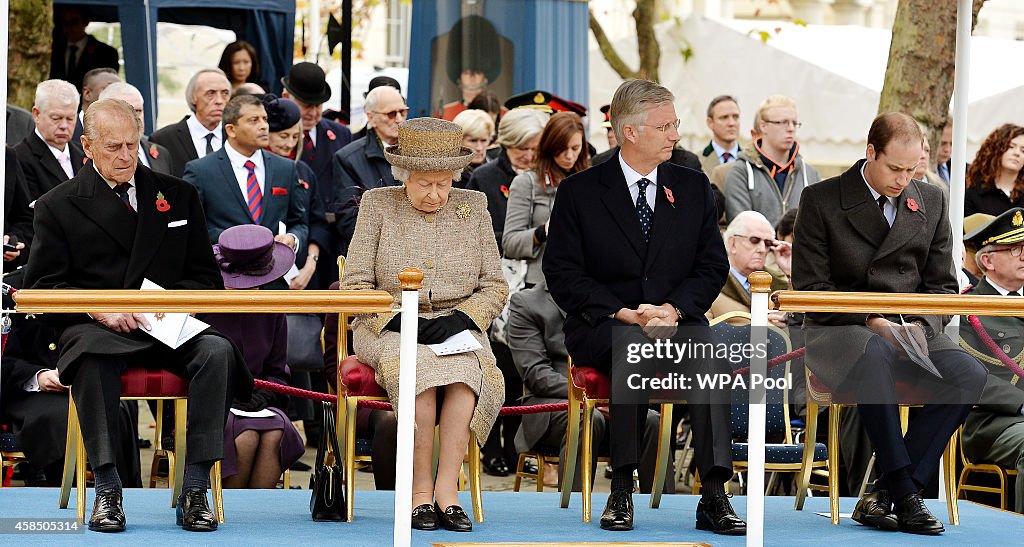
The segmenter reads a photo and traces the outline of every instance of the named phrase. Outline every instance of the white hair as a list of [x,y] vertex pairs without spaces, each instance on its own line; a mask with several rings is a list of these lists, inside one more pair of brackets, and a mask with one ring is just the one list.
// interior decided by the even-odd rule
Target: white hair
[[490,115],[483,110],[469,109],[458,114],[452,121],[463,129],[464,137],[475,138],[490,138],[494,132],[494,123]]
[[383,95],[389,91],[396,93],[401,97],[400,92],[394,87],[383,85],[384,86],[379,86],[369,91],[365,98],[364,107],[364,111],[368,113],[375,112],[381,100]]
[[503,116],[499,123],[497,143],[504,148],[520,148],[528,141],[541,134],[550,117],[549,114],[530,108],[514,109]]
[[80,100],[80,96],[75,86],[69,82],[58,79],[51,79],[39,83],[36,88],[34,100],[35,106],[42,112],[48,111],[52,106],[72,106],[77,110]]
[[[392,165],[391,170],[392,170],[392,174],[395,180],[401,182],[406,182],[411,175],[411,171],[405,168],[396,165]],[[453,173],[452,180],[460,180],[464,169],[454,170]]]
[[100,94],[98,99],[117,98],[128,96],[134,96],[144,103],[144,99],[140,91],[134,85],[124,82],[115,82],[106,87]]
[[768,219],[761,213],[753,210],[747,210],[736,215],[726,228],[723,238],[727,240],[733,236],[742,234],[746,228],[756,222],[764,224],[772,233],[774,238],[775,231]]
[[211,73],[218,74],[230,83],[230,81],[225,73],[220,68],[205,68],[196,72],[190,79],[186,87],[185,93],[186,97],[186,102],[191,112],[195,112],[195,107],[194,94],[198,79],[202,74]]

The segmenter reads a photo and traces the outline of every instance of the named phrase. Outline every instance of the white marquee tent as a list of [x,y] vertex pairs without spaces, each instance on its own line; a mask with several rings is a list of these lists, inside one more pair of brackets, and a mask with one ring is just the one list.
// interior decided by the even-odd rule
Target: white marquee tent
[[[657,30],[662,49],[660,72],[662,82],[676,94],[684,146],[692,150],[703,149],[711,135],[705,124],[706,106],[712,97],[725,93],[737,97],[741,106],[741,136],[748,136],[756,106],[769,94],[784,94],[796,100],[803,126],[798,133],[804,154],[814,164],[847,165],[862,156],[868,126],[875,115],[886,68],[891,33],[887,30],[852,26],[810,25],[805,27],[784,22],[720,19],[692,16],[686,20],[665,22]],[[1024,72],[1015,68],[1019,59],[1024,58],[1024,42],[975,36],[972,41],[967,158],[971,159],[985,136],[998,125],[1008,122],[1024,124]],[[606,63],[592,39],[590,100],[594,108],[607,103],[621,80]],[[635,36],[616,43],[619,53],[634,67],[636,62]],[[594,143],[603,145],[598,119],[592,116]],[[693,56],[685,62],[681,51],[692,48]],[[759,36],[762,30],[770,35],[765,44]]]

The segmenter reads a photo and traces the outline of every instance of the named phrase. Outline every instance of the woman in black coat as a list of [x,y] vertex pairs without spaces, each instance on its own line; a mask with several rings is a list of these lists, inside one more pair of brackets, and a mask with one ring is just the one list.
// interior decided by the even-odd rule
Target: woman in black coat
[[964,202],[964,215],[968,216],[975,213],[983,213],[997,216],[1013,207],[1024,207],[1024,127],[1011,124],[1005,124],[991,133],[982,144],[966,175],[966,190]]

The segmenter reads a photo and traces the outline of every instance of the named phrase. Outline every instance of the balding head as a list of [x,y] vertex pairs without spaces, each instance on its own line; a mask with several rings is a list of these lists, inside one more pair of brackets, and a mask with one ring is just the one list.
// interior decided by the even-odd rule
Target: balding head
[[100,94],[99,99],[117,99],[128,103],[133,109],[140,126],[140,137],[144,132],[144,124],[143,120],[144,110],[144,100],[139,90],[134,86],[130,84],[122,82],[116,82],[106,87]]
[[87,156],[92,159],[96,169],[106,180],[115,183],[128,182],[134,175],[138,159],[137,154],[140,136],[140,125],[132,106],[122,100],[114,99],[102,99],[95,102],[84,115],[84,131],[82,139],[83,148]]
[[103,67],[88,71],[83,77],[82,92],[82,112],[86,111],[91,104],[99,99],[100,93],[108,86],[116,82],[121,82],[120,78],[115,70],[107,67]]

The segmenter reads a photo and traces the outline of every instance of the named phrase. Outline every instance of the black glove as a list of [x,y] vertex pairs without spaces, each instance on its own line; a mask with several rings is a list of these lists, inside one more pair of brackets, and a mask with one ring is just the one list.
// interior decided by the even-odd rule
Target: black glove
[[420,319],[418,330],[418,343],[423,344],[434,344],[442,342],[453,335],[464,330],[471,329],[475,329],[475,325],[467,315],[460,311],[456,311],[454,314],[426,320]]
[[394,317],[385,325],[384,329],[389,330],[395,332],[401,332],[401,313],[394,315]]
[[270,406],[274,406],[278,398],[278,393],[265,389],[259,388],[254,390],[249,401],[244,403],[236,401],[232,403],[232,408],[243,411],[250,412],[256,412],[264,409]]

